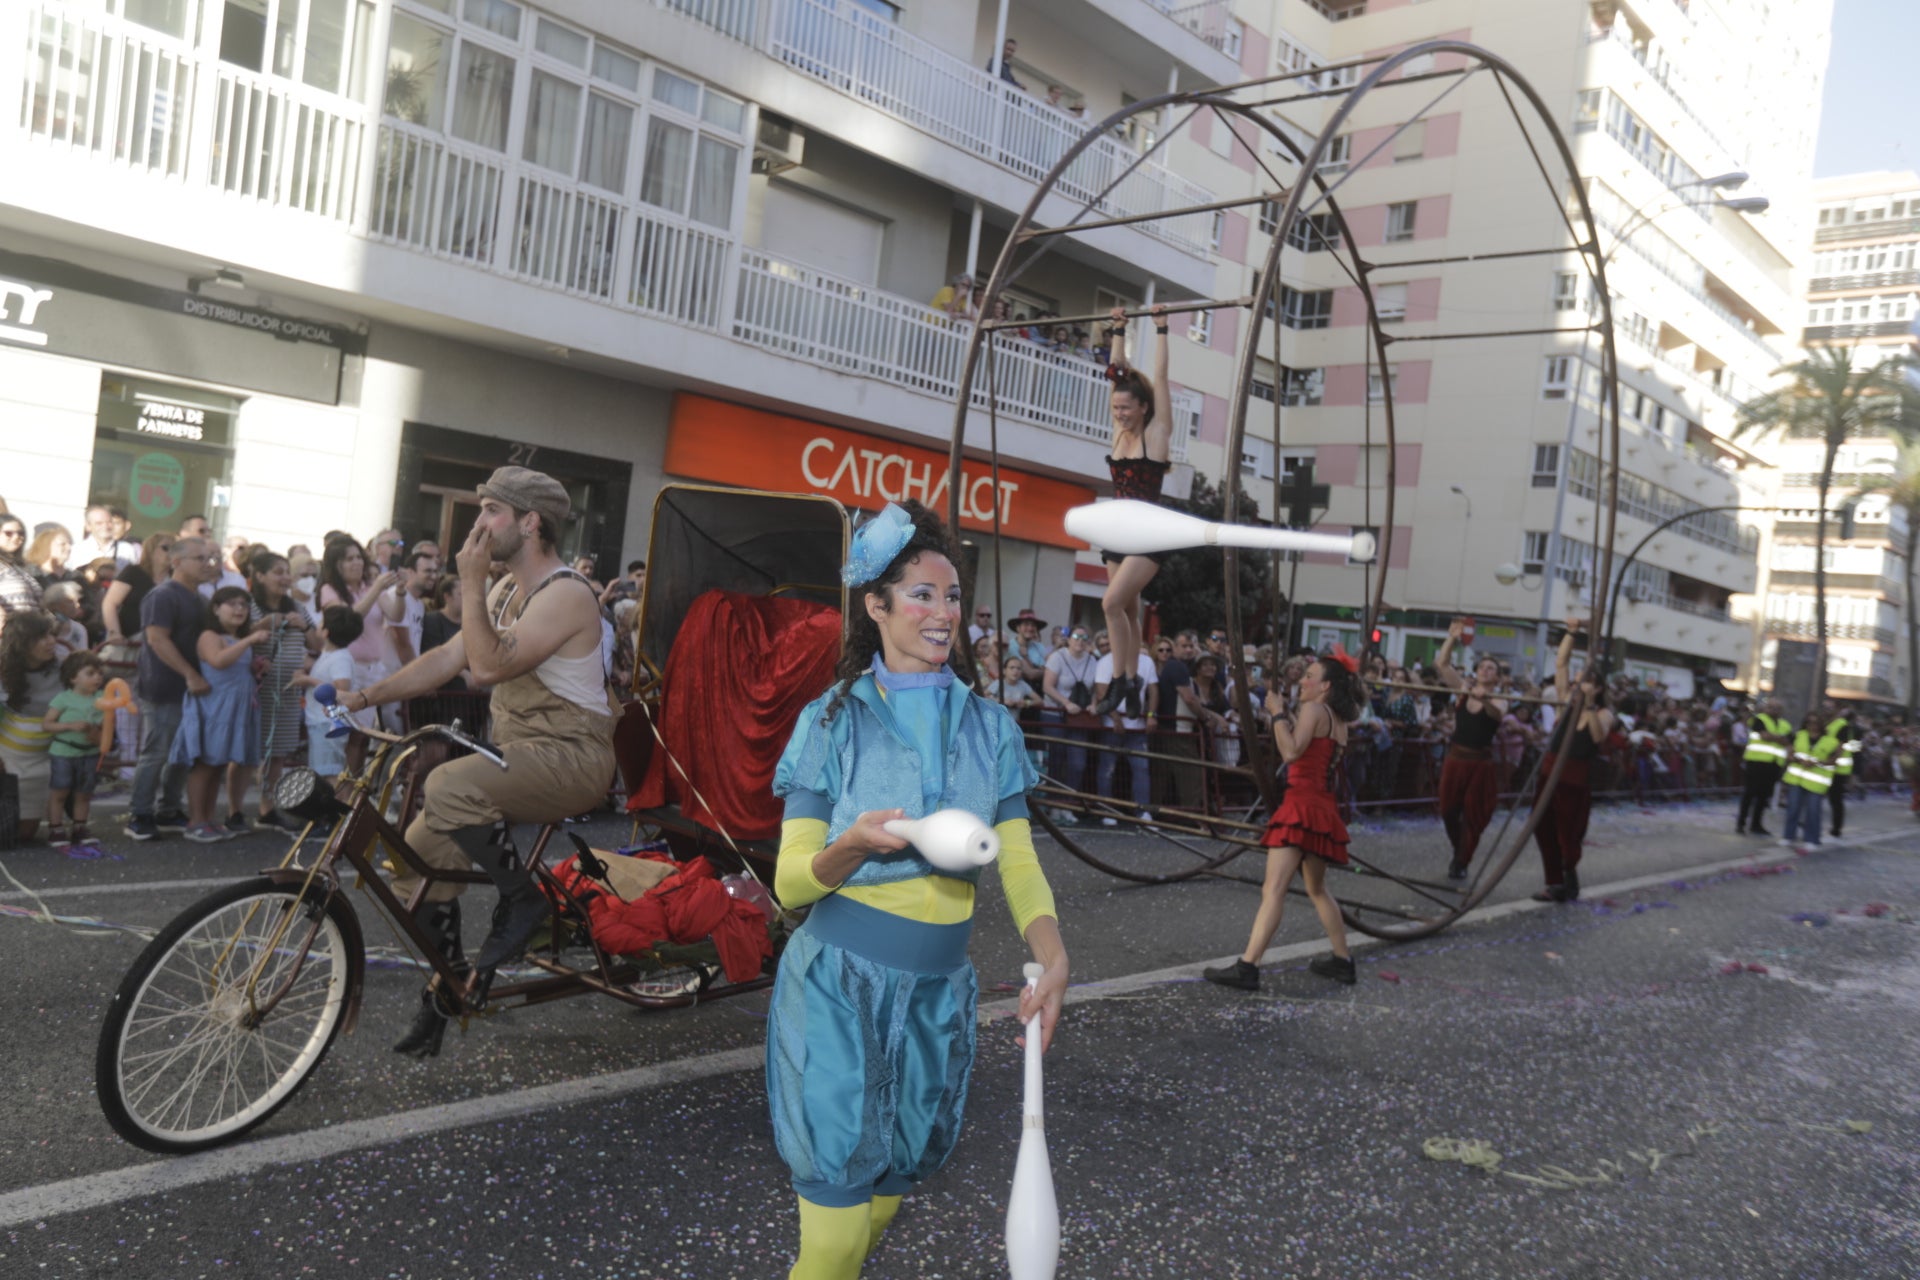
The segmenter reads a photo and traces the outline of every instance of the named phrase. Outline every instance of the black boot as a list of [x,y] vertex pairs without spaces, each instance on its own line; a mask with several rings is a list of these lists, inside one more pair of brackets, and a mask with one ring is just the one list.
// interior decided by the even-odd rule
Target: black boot
[[1137,675],[1129,677],[1128,685],[1123,704],[1127,716],[1136,719],[1144,718],[1144,693],[1143,680]]
[[1559,892],[1558,901],[1569,902],[1578,900],[1580,895],[1580,888],[1577,870],[1570,868],[1565,871],[1562,885]]
[[1092,708],[1094,714],[1103,717],[1110,716],[1126,696],[1129,681],[1127,676],[1116,674],[1109,683],[1106,693]]
[[1468,877],[1469,864],[1457,861],[1450,861],[1446,874],[1447,879],[1451,881],[1463,881]]
[[[422,1058],[435,1056],[440,1050],[449,1015],[446,998],[442,993],[439,977],[436,973],[423,989],[420,998],[421,1006],[406,1034],[392,1046],[392,1051]],[[440,953],[459,972],[465,971],[460,933],[461,925],[460,905],[457,899],[447,902],[422,904],[417,919]]]
[[1354,985],[1357,981],[1355,965],[1351,958],[1331,955],[1314,959],[1309,965],[1309,971],[1315,974],[1348,985]]
[[1208,981],[1220,985],[1248,991],[1257,991],[1260,986],[1260,971],[1258,966],[1240,959],[1227,966],[1210,967],[1203,970],[1203,977]]
[[[519,957],[536,930],[551,916],[551,904],[531,871],[524,865],[507,832],[496,838],[490,829],[468,828],[452,834],[474,862],[491,877],[501,893],[493,912],[490,931],[473,960],[474,977],[470,985],[468,1003],[474,1010],[483,1006],[497,966]],[[470,832],[486,830],[486,838],[477,849],[469,847],[466,837]]]

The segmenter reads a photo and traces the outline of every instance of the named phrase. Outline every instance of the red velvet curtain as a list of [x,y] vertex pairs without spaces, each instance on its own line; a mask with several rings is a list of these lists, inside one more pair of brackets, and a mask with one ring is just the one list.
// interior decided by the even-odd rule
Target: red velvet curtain
[[[667,749],[653,752],[646,775],[627,803],[630,811],[678,803],[686,816],[739,838],[777,838],[783,806],[769,792],[774,769],[804,705],[829,687],[839,652],[841,616],[833,607],[800,600],[762,597],[715,590],[697,597],[676,637],[664,673],[658,726]],[[687,770],[683,778],[668,755]]]

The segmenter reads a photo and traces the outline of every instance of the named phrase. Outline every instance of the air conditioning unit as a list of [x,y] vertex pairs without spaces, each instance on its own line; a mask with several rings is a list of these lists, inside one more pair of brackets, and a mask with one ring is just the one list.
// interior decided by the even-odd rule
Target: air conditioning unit
[[799,127],[785,118],[764,111],[760,114],[753,160],[754,172],[771,175],[800,166],[804,163],[805,136]]

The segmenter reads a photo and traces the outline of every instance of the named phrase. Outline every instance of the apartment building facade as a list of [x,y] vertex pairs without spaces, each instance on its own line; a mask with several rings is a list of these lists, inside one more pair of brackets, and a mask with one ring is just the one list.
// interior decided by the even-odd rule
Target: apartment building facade
[[[1283,0],[1278,28],[1296,47],[1275,49],[1279,69],[1382,55],[1428,39],[1465,39],[1500,53],[1532,81],[1570,141],[1610,259],[1624,433],[1616,558],[1664,519],[1700,508],[1747,505],[1754,455],[1731,439],[1736,409],[1791,353],[1800,305],[1792,272],[1806,238],[1795,197],[1808,186],[1831,0],[1773,3],[1767,21],[1793,37],[1758,43],[1737,37],[1761,16],[1749,0],[1351,0]],[[1569,194],[1541,181],[1501,93],[1483,76],[1461,88],[1383,150],[1379,144],[1443,86],[1434,82],[1373,94],[1355,113],[1332,152],[1389,333],[1398,425],[1395,557],[1388,569],[1384,646],[1391,656],[1417,662],[1435,650],[1452,613],[1476,617],[1476,648],[1535,671],[1548,663],[1543,624],[1591,608],[1599,521],[1598,344],[1577,333],[1422,345],[1421,334],[1582,326],[1591,312],[1590,286],[1577,255],[1393,268],[1392,264],[1570,243],[1561,212]],[[1279,466],[1313,462],[1315,480],[1330,484],[1329,527],[1378,522],[1385,468],[1377,418],[1368,444],[1366,417],[1380,380],[1365,369],[1364,315],[1354,291],[1323,251],[1282,260],[1287,286],[1303,301],[1285,315],[1283,366],[1270,381],[1285,408]],[[1734,680],[1750,656],[1752,636],[1728,611],[1731,596],[1754,589],[1759,531],[1735,512],[1714,512],[1680,522],[1656,537],[1625,573],[1617,631],[1629,670],[1685,693],[1701,677]],[[1357,569],[1308,557],[1298,576],[1306,642],[1359,641]],[[1270,464],[1264,454],[1244,460],[1257,473]],[[1772,201],[1764,215],[1751,211],[1756,194]]]
[[[1802,346],[1809,351],[1836,346],[1851,347],[1855,364],[1864,368],[1890,356],[1920,356],[1920,173],[1882,171],[1820,179],[1813,186]],[[1912,678],[1904,635],[1906,594],[1915,588],[1913,568],[1903,556],[1909,513],[1875,496],[1858,502],[1853,537],[1842,538],[1838,512],[1871,478],[1892,474],[1898,451],[1893,438],[1875,436],[1846,440],[1836,456],[1829,497],[1826,541],[1828,693],[1836,698],[1903,705]],[[1826,446],[1821,440],[1790,437],[1768,442],[1766,450],[1776,469],[1771,504],[1785,509],[1767,532],[1761,585],[1743,610],[1755,635],[1752,680],[1771,687],[1779,642],[1816,639],[1814,566],[1819,481]]]
[[[336,527],[455,536],[477,481],[500,463],[525,462],[561,477],[584,515],[568,544],[609,564],[644,552],[649,510],[661,484],[682,479],[831,494],[858,508],[909,495],[946,505],[945,452],[967,332],[928,302],[953,273],[984,270],[1045,170],[1094,121],[1133,98],[1235,79],[1268,42],[1225,4],[1129,0],[895,5],[878,0],[34,0],[7,8],[0,48],[0,153],[11,179],[0,203],[0,436],[9,457],[5,498],[30,518],[74,521],[89,500],[128,506],[141,533],[202,510],[220,527],[284,546]],[[1064,600],[1074,589],[1074,550],[1059,517],[1104,480],[1108,385],[1094,361],[1009,342],[998,360],[1000,483],[986,466],[984,402],[971,406],[962,513],[976,534],[1000,516],[1010,602]],[[1110,303],[1209,294],[1216,282],[1214,226],[1203,215],[1066,236],[1021,284],[1020,305],[1070,314]],[[1186,206],[1213,196],[1159,155],[1129,172],[1099,206],[1107,217]],[[1150,135],[1103,138],[1040,213],[1058,223],[1137,160]],[[1195,392],[1177,389],[1182,461],[1200,411]],[[1018,41],[999,79],[986,69],[1003,37]]]

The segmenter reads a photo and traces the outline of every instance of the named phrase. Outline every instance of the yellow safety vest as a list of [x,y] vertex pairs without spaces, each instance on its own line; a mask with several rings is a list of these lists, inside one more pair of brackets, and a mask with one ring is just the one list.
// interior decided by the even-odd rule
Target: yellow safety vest
[[[1854,756],[1861,750],[1863,743],[1858,739],[1850,739],[1839,742],[1839,750],[1833,761],[1833,771],[1835,776],[1843,778],[1851,775],[1854,768]],[[1839,734],[1847,725],[1847,720],[1843,717],[1830,722],[1826,729],[1826,735],[1837,739]]]
[[[1743,754],[1743,760],[1749,762],[1761,762],[1778,765],[1786,762],[1788,754],[1786,747],[1782,744],[1764,740],[1758,732],[1750,732],[1750,738]],[[1752,719],[1760,724],[1766,733],[1784,736],[1790,731],[1790,725],[1783,719],[1778,719],[1762,714],[1756,714]]]
[[1818,795],[1824,795],[1829,791],[1834,772],[1828,761],[1839,747],[1837,739],[1824,734],[1817,740],[1812,739],[1808,731],[1802,730],[1795,734],[1793,750],[1784,774],[1784,782]]

